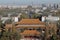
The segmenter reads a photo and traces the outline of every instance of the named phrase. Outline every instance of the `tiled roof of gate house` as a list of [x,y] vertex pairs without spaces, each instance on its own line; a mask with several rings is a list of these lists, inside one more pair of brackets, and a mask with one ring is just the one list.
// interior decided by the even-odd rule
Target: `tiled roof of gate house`
[[19,22],[16,23],[19,24],[39,24],[44,25],[45,23],[40,21],[39,19],[23,19]]

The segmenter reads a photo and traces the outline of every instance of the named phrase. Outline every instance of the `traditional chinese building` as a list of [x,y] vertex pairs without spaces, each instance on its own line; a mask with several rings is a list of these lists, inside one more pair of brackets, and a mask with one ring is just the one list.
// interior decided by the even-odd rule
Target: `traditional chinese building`
[[[32,40],[41,40],[39,39],[43,40],[47,40],[46,39],[49,35],[49,31],[50,27],[51,29],[55,26],[51,27],[53,26],[47,24],[47,26],[45,22],[42,22],[38,19],[22,19],[22,20],[16,23],[12,24],[8,24],[6,25],[6,29],[9,29],[7,30],[15,28],[19,33],[20,31],[21,38],[22,36],[21,40],[29,40],[27,39]],[[14,25],[14,26],[13,27],[13,25]],[[52,33],[51,32],[51,34],[52,34]]]

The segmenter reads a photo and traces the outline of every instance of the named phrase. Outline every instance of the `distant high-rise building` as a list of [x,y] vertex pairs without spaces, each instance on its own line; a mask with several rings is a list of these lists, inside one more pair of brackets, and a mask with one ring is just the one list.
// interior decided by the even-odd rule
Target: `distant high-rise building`
[[44,4],[42,4],[42,7],[46,7],[46,5]]
[[54,9],[57,9],[58,8],[58,4],[54,4]]
[[57,9],[59,7],[58,3],[57,5]]
[[50,8],[51,10],[52,6],[51,4],[50,4],[48,4],[48,8]]

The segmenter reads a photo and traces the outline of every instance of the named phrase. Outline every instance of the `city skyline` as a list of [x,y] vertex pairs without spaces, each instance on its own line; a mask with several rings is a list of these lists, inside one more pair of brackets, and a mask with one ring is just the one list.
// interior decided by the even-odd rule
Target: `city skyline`
[[59,4],[60,2],[60,0],[0,0],[0,5],[33,5],[31,4],[35,5],[40,4],[46,4],[44,3],[49,4],[47,3],[52,4],[56,3]]

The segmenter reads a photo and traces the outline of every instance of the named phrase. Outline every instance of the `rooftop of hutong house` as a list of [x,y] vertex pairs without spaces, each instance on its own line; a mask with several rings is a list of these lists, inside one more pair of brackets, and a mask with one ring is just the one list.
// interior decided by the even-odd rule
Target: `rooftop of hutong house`
[[12,24],[6,24],[5,28],[12,28]]

